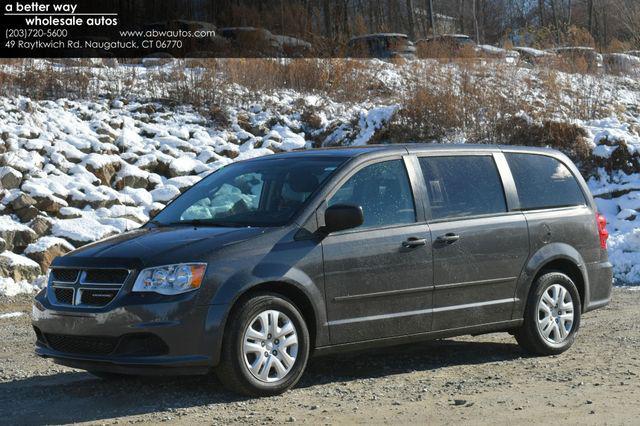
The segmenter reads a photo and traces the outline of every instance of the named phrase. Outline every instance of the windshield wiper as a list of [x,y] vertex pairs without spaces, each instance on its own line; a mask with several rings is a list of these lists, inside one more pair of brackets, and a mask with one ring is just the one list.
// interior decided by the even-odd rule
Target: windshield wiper
[[173,222],[164,224],[164,226],[194,226],[217,227],[244,227],[247,225],[236,224],[238,223],[220,221],[210,220],[192,219],[194,220],[189,220]]
[[166,226],[168,225],[164,223],[157,220],[151,220],[147,223],[149,223],[158,227],[161,227]]

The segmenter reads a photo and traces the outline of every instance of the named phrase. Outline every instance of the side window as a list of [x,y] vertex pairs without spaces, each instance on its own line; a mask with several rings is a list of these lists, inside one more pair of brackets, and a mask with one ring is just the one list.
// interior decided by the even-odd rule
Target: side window
[[362,169],[350,178],[334,195],[328,202],[329,206],[339,204],[361,205],[364,215],[364,222],[361,228],[369,228],[412,223],[416,222],[416,215],[413,196],[406,169],[402,160],[394,160],[373,164]]
[[571,172],[564,164],[554,158],[542,155],[506,153],[506,157],[513,175],[520,201],[521,209],[526,210],[559,207],[585,205],[586,201],[580,186]]
[[423,157],[419,159],[430,201],[432,219],[454,218],[506,212],[507,210],[504,192],[498,171],[492,156],[443,156],[441,157]]

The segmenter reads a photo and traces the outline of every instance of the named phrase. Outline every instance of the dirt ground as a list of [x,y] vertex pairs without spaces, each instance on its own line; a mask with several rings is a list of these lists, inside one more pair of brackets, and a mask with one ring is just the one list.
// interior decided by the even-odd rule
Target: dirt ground
[[0,301],[0,313],[22,311],[27,313],[20,317],[0,319],[0,424],[84,423],[100,424],[133,423],[224,424],[235,423],[264,424],[289,422],[315,424],[403,424],[414,423],[518,424],[526,421],[535,424],[640,424],[640,292],[617,288],[610,307],[587,314],[583,319],[580,333],[573,348],[559,357],[527,357],[507,333],[451,339],[353,354],[312,359],[307,372],[297,388],[279,397],[259,399],[242,398],[227,392],[211,377],[140,379],[106,382],[80,371],[58,366],[33,354],[34,338],[29,321],[30,303],[28,298]]

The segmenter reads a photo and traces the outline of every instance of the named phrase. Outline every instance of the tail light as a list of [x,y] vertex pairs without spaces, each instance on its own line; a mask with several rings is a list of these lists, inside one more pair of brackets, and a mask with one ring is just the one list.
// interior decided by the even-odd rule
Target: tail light
[[607,249],[607,241],[609,234],[606,228],[607,221],[605,217],[601,213],[596,213],[596,219],[598,227],[598,232],[600,241],[600,245],[602,249]]

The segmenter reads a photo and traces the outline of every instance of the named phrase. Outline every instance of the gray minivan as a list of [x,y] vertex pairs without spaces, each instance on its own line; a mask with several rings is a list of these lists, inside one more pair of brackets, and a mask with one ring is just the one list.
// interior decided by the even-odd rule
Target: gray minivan
[[525,351],[541,355],[562,353],[574,343],[582,314],[609,303],[613,273],[606,252],[607,230],[582,177],[567,156],[549,149],[459,145],[394,145],[290,152],[234,163],[213,173],[182,194],[142,228],[88,245],[53,261],[46,288],[36,296],[33,311],[37,355],[108,378],[144,374],[203,374],[214,371],[225,386],[248,395],[274,395],[293,387],[300,378],[310,355],[407,343],[452,336],[505,331],[513,334]]

